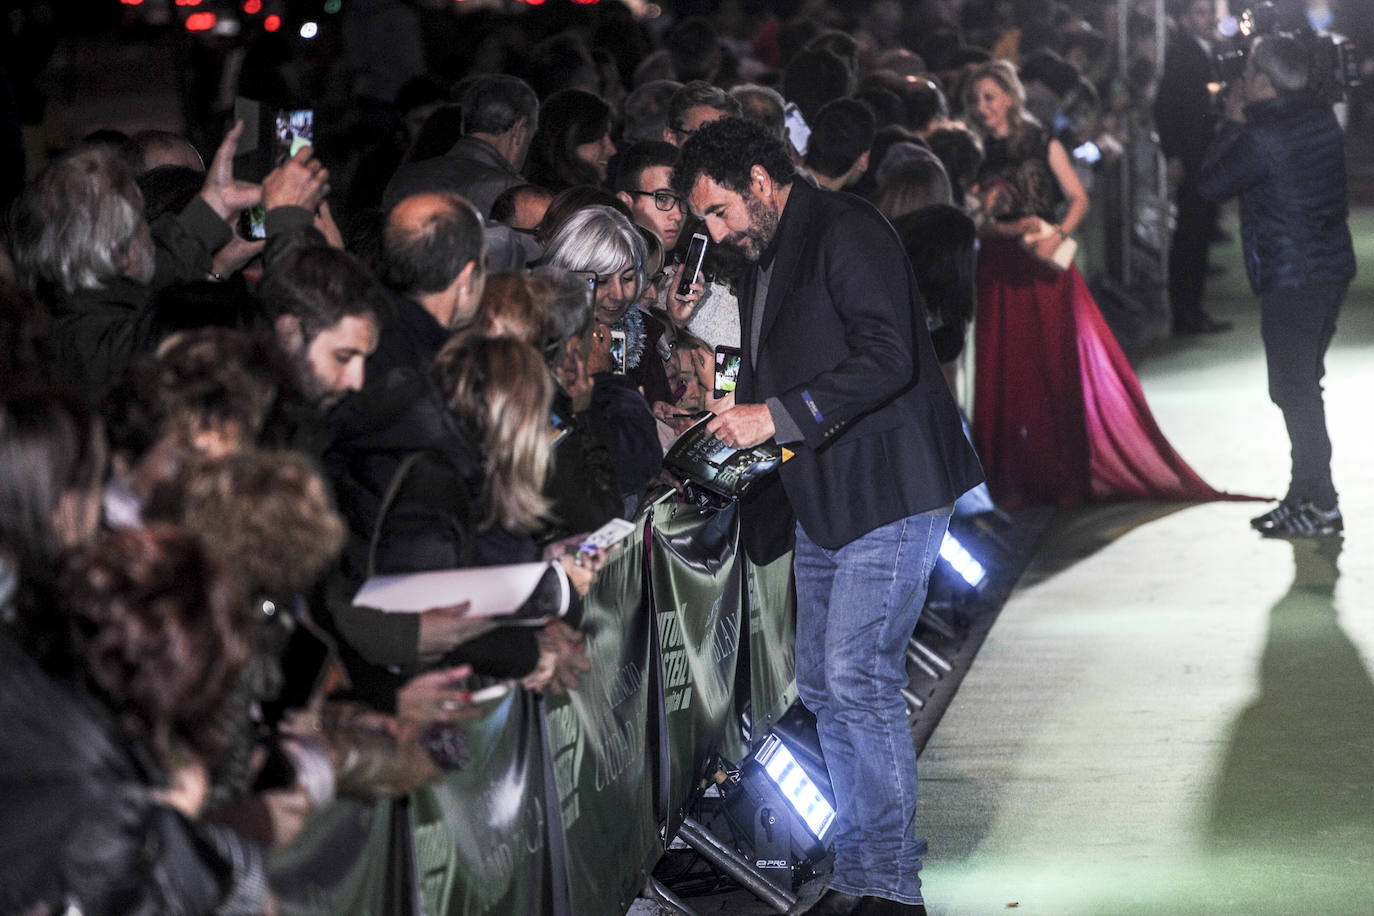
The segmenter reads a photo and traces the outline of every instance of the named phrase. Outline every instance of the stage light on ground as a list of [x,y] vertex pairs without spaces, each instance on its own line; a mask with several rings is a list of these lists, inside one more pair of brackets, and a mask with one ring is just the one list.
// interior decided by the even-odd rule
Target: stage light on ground
[[987,578],[987,569],[963,545],[953,534],[946,532],[940,548],[940,557],[972,588],[979,588]]
[[785,798],[814,837],[823,840],[835,817],[835,811],[785,744],[776,734],[768,734],[754,755],[770,778],[775,782]]
[[312,21],[307,21],[301,25],[299,33],[301,38],[307,40],[313,39],[318,33],[319,28],[317,23]]
[[722,799],[721,812],[732,826],[731,837],[755,874],[778,888],[795,887],[814,873],[815,866],[825,858],[837,820],[836,802],[816,733],[815,718],[798,701],[777,720],[735,772],[719,771],[716,777]]

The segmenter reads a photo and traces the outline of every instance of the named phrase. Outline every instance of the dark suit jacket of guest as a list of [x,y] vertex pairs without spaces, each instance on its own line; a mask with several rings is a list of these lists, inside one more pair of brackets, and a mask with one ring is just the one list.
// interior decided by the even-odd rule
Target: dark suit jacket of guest
[[1153,111],[1161,148],[1166,157],[1178,157],[1191,176],[1202,162],[1215,131],[1217,121],[1208,87],[1213,75],[1212,60],[1196,37],[1184,30],[1173,28],[1168,35],[1165,59]]
[[770,560],[788,548],[793,513],[813,542],[833,550],[891,521],[946,505],[983,479],[981,465],[963,434],[957,409],[939,368],[926,327],[924,306],[910,263],[891,225],[868,203],[851,195],[820,190],[795,180],[775,237],[774,257],[755,359],[752,329],[758,266],[751,267],[741,287],[743,361],[737,396],[740,404],[777,398],[803,434],[800,441],[783,443],[796,454],[780,468],[781,489],[772,486],[744,504],[743,537],[755,562]]

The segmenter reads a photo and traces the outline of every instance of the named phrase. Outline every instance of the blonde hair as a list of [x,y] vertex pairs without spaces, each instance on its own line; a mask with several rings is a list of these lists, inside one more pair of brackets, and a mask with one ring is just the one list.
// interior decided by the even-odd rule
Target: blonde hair
[[542,526],[550,507],[542,492],[551,460],[550,412],[553,390],[552,379],[539,353],[529,344],[511,337],[492,337],[469,331],[449,341],[436,357],[431,373],[450,410],[476,434],[482,444],[486,472],[482,489],[482,527],[496,526],[517,533],[530,533]]
[[963,97],[965,116],[978,126],[980,131],[987,131],[978,116],[976,90],[977,84],[984,79],[991,79],[1012,98],[1013,104],[1008,114],[1008,125],[1013,133],[1027,126],[1038,126],[1039,122],[1026,111],[1026,93],[1014,66],[1007,60],[995,60],[983,64],[974,69],[964,83]]
[[553,316],[554,293],[548,281],[542,277],[512,272],[499,272],[491,275],[488,279],[471,330],[486,336],[508,336],[522,340],[543,351],[557,341],[558,335]]

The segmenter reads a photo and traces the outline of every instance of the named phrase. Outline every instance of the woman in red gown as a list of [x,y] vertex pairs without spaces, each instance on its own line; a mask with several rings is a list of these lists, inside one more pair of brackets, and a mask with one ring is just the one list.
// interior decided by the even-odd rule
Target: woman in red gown
[[1169,445],[1152,417],[1136,377],[1075,266],[1060,269],[1048,262],[1088,212],[1087,196],[1062,145],[1023,110],[1025,93],[1010,63],[1001,60],[981,66],[966,84],[965,111],[982,135],[987,155],[978,177],[986,217],[978,263],[974,436],[994,498],[1002,505],[1071,505],[1111,499],[1212,500],[1226,497],[1206,484]]

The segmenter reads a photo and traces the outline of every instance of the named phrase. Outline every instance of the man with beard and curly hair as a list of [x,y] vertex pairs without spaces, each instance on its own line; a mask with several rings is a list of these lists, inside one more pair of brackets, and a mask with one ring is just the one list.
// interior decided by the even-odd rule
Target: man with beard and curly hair
[[793,536],[797,595],[796,674],[799,696],[817,718],[818,733],[837,799],[833,885],[813,913],[924,913],[919,870],[926,843],[915,835],[916,757],[900,689],[908,684],[904,659],[955,499],[982,479],[980,466],[961,431],[957,410],[938,370],[912,268],[891,225],[869,204],[859,199],[799,182],[784,144],[757,122],[727,118],[702,127],[685,145],[672,184],[718,243],[734,245],[751,264],[740,285],[743,360],[734,405],[720,412],[709,427],[724,444],[741,449],[774,439],[792,453],[774,483],[741,504],[741,537],[754,562],[768,562],[786,553]]

